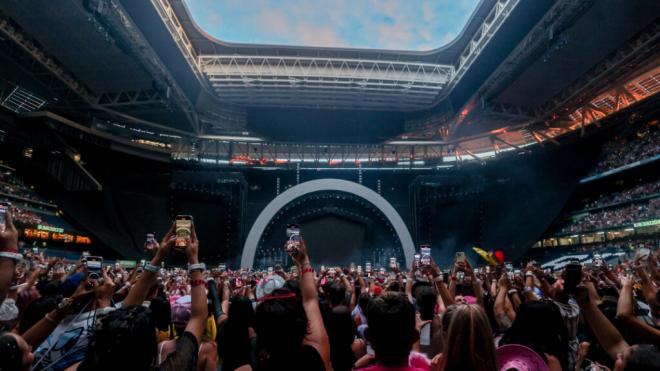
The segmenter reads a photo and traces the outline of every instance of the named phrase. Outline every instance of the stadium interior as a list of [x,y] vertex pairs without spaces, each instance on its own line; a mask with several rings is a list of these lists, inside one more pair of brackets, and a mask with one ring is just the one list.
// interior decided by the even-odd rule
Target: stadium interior
[[[331,267],[392,270],[404,288],[402,271],[419,264],[420,251],[430,245],[430,258],[442,268],[453,266],[463,252],[474,267],[487,265],[495,255],[501,265],[516,267],[523,283],[525,267],[556,273],[573,263],[619,266],[644,250],[656,255],[660,241],[660,0],[480,0],[453,41],[427,51],[239,43],[221,40],[205,31],[193,16],[187,0],[1,0],[0,5],[0,202],[4,213],[10,213],[18,234],[18,252],[78,261],[82,255],[100,256],[108,265],[149,267],[151,232],[158,241],[181,215],[192,216],[199,260],[216,273],[234,270],[233,289],[255,278],[297,265],[296,277]],[[312,261],[310,269],[282,246],[291,236],[291,225],[299,227]],[[162,262],[163,272],[198,262],[189,255],[172,253]],[[445,281],[456,279],[449,270],[443,269]],[[658,313],[654,341],[660,341]]]
[[[454,252],[477,246],[504,250],[510,260],[541,254],[634,244],[636,240],[658,242],[658,135],[658,6],[653,2],[623,4],[618,1],[482,1],[454,42],[429,52],[234,44],[212,38],[196,24],[184,1],[68,1],[60,2],[5,1],[2,6],[2,153],[6,170],[3,194],[22,213],[23,243],[74,254],[91,249],[109,258],[136,259],[141,257],[145,228],[162,231],[179,212],[213,216],[199,221],[197,228],[210,247],[202,252],[207,259],[239,266],[248,234],[262,210],[282,192],[314,179],[340,179],[358,183],[380,194],[402,218],[415,246],[432,244],[437,261],[450,262]],[[282,261],[278,246],[288,222],[301,223],[311,239],[324,241],[344,230],[356,239],[340,242],[360,261],[374,260],[374,251],[388,250],[403,259],[402,242],[383,213],[360,197],[343,192],[338,203],[325,191],[295,199],[278,212],[258,240],[259,256]],[[381,256],[373,264],[386,264]]]

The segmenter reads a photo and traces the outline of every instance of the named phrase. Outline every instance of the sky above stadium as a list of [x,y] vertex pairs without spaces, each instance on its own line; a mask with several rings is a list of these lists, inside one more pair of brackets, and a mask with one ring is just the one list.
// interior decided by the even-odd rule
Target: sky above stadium
[[214,37],[227,42],[268,44],[367,48],[405,50],[429,50],[445,45],[458,35],[480,0],[185,0],[195,20],[201,28]]

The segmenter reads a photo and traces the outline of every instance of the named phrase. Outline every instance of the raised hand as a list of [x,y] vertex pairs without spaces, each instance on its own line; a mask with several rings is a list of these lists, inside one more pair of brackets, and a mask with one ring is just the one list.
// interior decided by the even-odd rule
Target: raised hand
[[198,263],[199,242],[197,238],[196,231],[194,223],[191,227],[191,236],[188,238],[186,238],[186,245],[185,252],[187,257],[190,264],[194,264]]
[[620,282],[622,286],[626,286],[631,287],[633,286],[635,282],[634,278],[630,275],[622,275],[620,278]]
[[18,233],[14,225],[12,219],[11,214],[8,209],[4,214],[5,220],[5,226],[4,230],[0,230],[0,251],[11,252],[16,252],[18,249]]
[[302,237],[301,237],[298,243],[297,252],[296,254],[291,254],[292,259],[296,262],[297,265],[301,266],[305,264],[309,264],[309,258],[305,243]]
[[175,225],[173,222],[168,232],[164,236],[159,244],[149,251],[155,251],[154,261],[151,263],[156,263],[158,264],[166,258],[169,252],[174,245],[176,239],[175,232]]
[[511,286],[511,283],[509,279],[508,274],[505,269],[503,269],[499,279],[498,282],[498,286],[502,289],[508,290]]
[[439,267],[431,257],[429,265],[422,268],[423,273],[426,275],[430,275],[434,278],[439,277],[442,273]]
[[101,269],[101,271],[103,280],[102,283],[95,288],[95,293],[97,300],[106,300],[109,302],[112,297],[114,293],[115,285],[114,281],[108,276],[109,267],[105,267]]

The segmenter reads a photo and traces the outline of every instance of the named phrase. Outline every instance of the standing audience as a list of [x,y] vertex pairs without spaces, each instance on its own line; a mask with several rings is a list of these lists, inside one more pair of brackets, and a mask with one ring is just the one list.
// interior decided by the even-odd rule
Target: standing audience
[[9,211],[0,238],[0,371],[29,370],[219,370],[381,371],[610,370],[641,371],[660,369],[660,276],[657,246],[651,246],[651,252],[608,264],[583,266],[577,287],[567,287],[571,279],[566,271],[548,272],[531,263],[511,272],[500,266],[475,267],[462,258],[444,273],[432,260],[428,264],[413,263],[409,272],[364,272],[355,269],[331,268],[316,272],[302,238],[291,256],[296,265],[292,270],[209,269],[198,261],[199,243],[194,229],[179,253],[187,258],[188,269],[161,266],[174,249],[175,234],[172,228],[158,244],[148,247],[154,258],[130,271],[118,265],[104,266],[99,273],[90,271],[83,262],[68,262],[35,254],[23,257],[18,252],[18,234]]

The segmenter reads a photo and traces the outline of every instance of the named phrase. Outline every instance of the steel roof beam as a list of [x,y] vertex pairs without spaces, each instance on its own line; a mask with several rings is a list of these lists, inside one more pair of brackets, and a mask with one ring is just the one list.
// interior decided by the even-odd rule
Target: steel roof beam
[[[317,93],[325,94],[323,106],[345,106],[354,102],[354,95],[364,101],[372,101],[371,105],[363,108],[397,109],[412,104],[411,109],[420,109],[432,105],[435,97],[453,77],[454,67],[449,65],[393,61],[326,58],[263,56],[211,55],[199,56],[199,63],[219,97],[238,103],[263,104],[262,100],[281,100],[295,97],[302,100],[291,104],[316,106],[312,98]],[[391,99],[377,103],[375,99],[386,95],[391,94]],[[428,99],[419,95],[428,94]],[[405,105],[406,100],[412,101]]]

